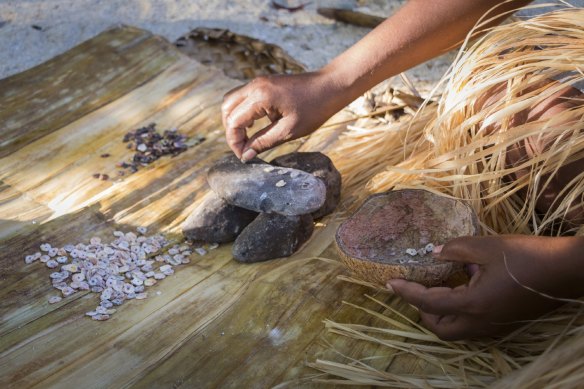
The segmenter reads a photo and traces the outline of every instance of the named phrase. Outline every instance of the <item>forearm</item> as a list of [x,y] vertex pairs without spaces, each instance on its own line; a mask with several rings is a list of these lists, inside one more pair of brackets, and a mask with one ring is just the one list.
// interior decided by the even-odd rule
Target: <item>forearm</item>
[[577,298],[584,296],[584,237],[579,236],[577,237],[551,237],[547,238],[541,237],[543,244],[537,244],[534,249],[541,252],[543,260],[534,265],[539,267],[539,269],[529,269],[532,271],[538,271],[549,276],[548,277],[557,279],[556,292],[549,291],[558,297]]
[[468,33],[485,13],[498,3],[503,3],[489,16],[502,15],[496,22],[504,19],[506,12],[527,4],[529,0],[517,0],[509,2],[489,0],[436,0],[432,1],[422,0],[410,0],[401,9],[357,43],[319,71],[342,94],[336,99],[336,108],[340,109],[361,94],[383,80],[437,56],[461,44]]

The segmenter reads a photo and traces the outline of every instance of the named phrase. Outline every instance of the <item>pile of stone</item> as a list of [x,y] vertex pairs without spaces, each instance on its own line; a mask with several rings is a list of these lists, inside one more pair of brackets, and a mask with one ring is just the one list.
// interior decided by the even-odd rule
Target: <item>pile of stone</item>
[[239,161],[233,154],[220,160],[208,170],[207,181],[212,190],[208,193],[201,203],[186,220],[183,226],[183,233],[188,240],[195,241],[224,243],[235,241],[233,248],[233,256],[238,262],[251,263],[289,256],[298,250],[311,236],[314,228],[314,220],[329,214],[335,209],[340,199],[341,183],[341,175],[327,156],[317,152],[294,152],[277,158],[269,163],[257,158],[245,164]]

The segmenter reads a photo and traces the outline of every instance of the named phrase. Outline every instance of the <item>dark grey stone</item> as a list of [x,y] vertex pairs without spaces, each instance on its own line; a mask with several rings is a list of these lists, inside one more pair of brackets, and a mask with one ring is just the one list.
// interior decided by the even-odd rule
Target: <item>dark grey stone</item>
[[234,206],[227,203],[213,192],[209,192],[198,207],[191,213],[182,226],[182,230],[186,240],[222,243],[234,241],[244,228],[257,217],[257,213],[252,211]]
[[253,263],[278,258],[290,256],[300,248],[311,236],[314,228],[313,219],[309,214],[297,216],[288,216],[276,214],[260,214],[253,222],[246,227],[236,240],[232,249],[232,253],[235,260],[245,263]]

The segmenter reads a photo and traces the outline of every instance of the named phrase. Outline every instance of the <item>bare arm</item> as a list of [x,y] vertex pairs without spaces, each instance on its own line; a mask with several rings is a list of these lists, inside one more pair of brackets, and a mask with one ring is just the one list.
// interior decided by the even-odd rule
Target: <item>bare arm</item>
[[504,15],[497,20],[503,20],[508,12],[530,3],[530,1],[518,0],[509,2],[488,0],[436,0],[432,1],[422,0],[410,0],[400,10],[357,43],[339,56],[321,70],[333,82],[338,83],[339,87],[349,92],[346,96],[346,101],[339,109],[378,83],[388,78],[435,57],[459,45],[482,16],[497,4],[500,5],[488,16]]
[[[318,71],[295,76],[260,77],[243,87],[230,92],[225,97],[222,111],[227,141],[236,155],[244,160],[249,160],[259,153],[286,141],[304,136],[314,131],[331,116],[374,85],[385,79],[436,56],[460,43],[484,13],[497,4],[501,4],[493,15],[502,15],[508,11],[530,3],[525,0],[498,1],[490,0],[410,0],[405,6],[357,43]],[[261,117],[268,117],[273,123],[249,139],[245,130]]]

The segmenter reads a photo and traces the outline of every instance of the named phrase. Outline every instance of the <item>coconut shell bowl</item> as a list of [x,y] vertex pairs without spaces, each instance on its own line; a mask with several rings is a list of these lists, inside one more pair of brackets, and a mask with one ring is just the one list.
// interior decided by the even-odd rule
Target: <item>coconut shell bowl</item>
[[439,195],[423,190],[406,189],[387,192],[370,196],[357,211],[340,225],[336,233],[336,243],[342,261],[354,274],[357,278],[385,287],[388,280],[398,278],[414,281],[427,286],[434,286],[442,283],[461,268],[459,263],[434,260],[432,256],[432,248],[457,237],[478,235],[479,230],[478,218],[470,206],[462,201]]

